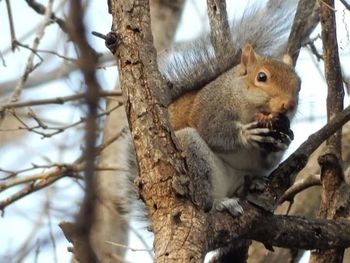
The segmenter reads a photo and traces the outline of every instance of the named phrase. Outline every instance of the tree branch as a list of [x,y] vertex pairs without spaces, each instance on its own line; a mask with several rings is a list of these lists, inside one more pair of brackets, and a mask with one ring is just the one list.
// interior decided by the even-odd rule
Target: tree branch
[[[34,0],[25,0],[30,7],[36,12],[39,14],[44,15],[46,11],[46,7]],[[64,21],[56,16],[53,12],[50,17],[51,20],[58,24],[58,25],[62,30],[63,31],[67,33],[67,27]]]
[[[78,100],[82,99],[86,96],[85,92],[80,94],[71,95],[69,96],[59,97],[48,99],[34,100],[30,100],[26,101],[9,103],[1,105],[0,103],[0,113],[5,110],[7,109],[11,109],[30,106],[37,106],[51,104],[63,104],[70,101]],[[98,96],[101,97],[117,96],[121,96],[121,92],[111,91],[100,91]]]
[[173,41],[175,34],[182,12],[184,5],[185,0],[161,0],[163,1],[155,0],[150,0],[151,8],[151,18],[152,16],[151,25],[154,38],[154,45],[158,52],[165,49],[169,47]]
[[[35,52],[33,51],[29,56],[27,61],[25,70],[22,76],[18,82],[9,101],[9,102],[13,102],[18,100],[18,98],[20,95],[23,87],[30,73],[35,70],[38,65],[39,64],[34,64],[34,62]],[[32,46],[32,50],[37,50],[41,40],[42,39],[44,35],[45,29],[49,23],[49,21],[52,10],[53,1],[51,0],[48,3],[48,7],[46,8],[46,12],[44,18],[44,20],[38,29],[36,36],[33,41]]]
[[[40,180],[31,182],[25,187],[19,191],[12,195],[0,201],[0,209],[3,213],[6,207],[24,197],[48,186],[60,179],[64,177],[75,177],[76,175],[75,176],[76,171],[70,167],[65,166],[58,167],[51,171],[40,175],[42,177]],[[0,191],[4,189],[1,189],[2,185],[0,185]]]
[[292,201],[297,194],[310,187],[317,185],[321,185],[320,175],[318,174],[312,174],[305,178],[303,178],[295,182],[282,196],[279,201],[280,205],[281,204],[286,201]]
[[341,3],[349,10],[350,10],[350,4],[345,1],[347,0],[340,0]]
[[[342,111],[343,107],[344,92],[343,85],[341,68],[339,59],[336,29],[336,23],[334,11],[334,0],[325,0],[320,2],[320,17],[321,23],[324,60],[325,75],[328,87],[327,106],[327,116],[328,122],[335,117]],[[339,217],[337,211],[338,203],[341,198],[339,190],[343,182],[343,172],[339,162],[341,158],[341,128],[339,131],[330,137],[326,143],[326,152],[331,153],[320,157],[319,162],[321,166],[321,177],[323,189],[322,194],[322,199],[319,216],[323,218],[333,219]],[[337,248],[333,250],[324,250],[312,252],[310,262],[318,262],[341,263],[343,259],[344,249]],[[349,213],[349,210],[344,213]]]
[[227,245],[228,242],[239,238],[255,240],[264,243],[266,247],[270,247],[274,246],[303,249],[314,249],[348,247],[350,246],[350,240],[349,236],[350,232],[350,221],[346,220],[307,219],[302,217],[290,216],[284,216],[274,215],[248,203],[244,202],[244,214],[238,218],[234,218],[227,213],[220,213],[212,210],[209,215],[210,221],[208,229],[208,245],[210,250]]
[[232,42],[232,38],[228,21],[227,16],[226,5],[226,1],[218,0],[207,0],[207,10],[210,24],[211,40],[213,46],[217,57],[220,58],[225,58],[227,54],[231,54],[228,48],[233,46],[228,44]]
[[139,165],[139,176],[138,185],[141,196],[145,202],[151,217],[153,231],[155,235],[155,261],[181,261],[186,262],[203,260],[205,251],[204,251],[202,226],[204,222],[203,212],[196,210],[190,202],[181,202],[175,195],[172,189],[172,178],[180,174],[184,174],[185,163],[175,142],[169,126],[166,108],[162,105],[160,96],[166,88],[166,84],[162,79],[157,67],[156,52],[153,46],[150,26],[149,3],[145,0],[133,1],[127,0],[110,2],[113,18],[113,29],[121,41],[116,53],[120,74],[121,85],[130,126]]
[[14,42],[15,44],[16,39],[15,30],[13,20],[12,11],[11,7],[10,0],[6,0],[6,4],[8,16],[10,28],[11,40],[11,48],[13,52],[15,48]]
[[248,196],[248,200],[253,200],[251,201],[271,211],[275,209],[276,205],[279,204],[279,199],[283,194],[291,185],[294,181],[297,174],[306,164],[310,155],[328,138],[343,126],[347,122],[350,120],[350,106],[349,106],[341,112],[320,129],[320,130],[309,136],[307,140],[297,148],[297,150],[293,153],[274,170],[269,176],[270,180],[265,190],[261,193],[251,193],[251,196]]
[[[124,257],[126,249],[122,246],[116,246],[105,242],[106,240],[113,241],[114,244],[122,244],[127,245],[128,235],[132,228],[129,223],[129,218],[127,218],[121,213],[119,208],[124,207],[127,200],[123,191],[115,191],[115,185],[125,185],[125,175],[128,171],[118,170],[120,171],[103,171],[98,174],[96,187],[98,200],[95,204],[95,208],[94,221],[90,238],[94,250],[97,256],[99,261],[104,262],[114,261],[113,256]],[[152,30],[154,38],[154,43],[157,50],[160,51],[170,46],[173,40],[184,4],[184,0],[166,0],[162,1],[156,0],[152,0],[151,4]],[[103,140],[106,141],[118,131],[128,126],[124,108],[113,112],[106,117],[104,125]],[[123,137],[120,140],[116,141],[105,150],[99,157],[99,163],[103,166],[107,165],[124,164],[122,156],[125,156],[126,147],[123,143]],[[110,100],[107,104],[107,108],[113,108],[114,101]],[[119,89],[119,85],[116,85],[116,89]],[[142,241],[142,236],[138,238]]]
[[[67,77],[69,74],[74,72],[79,69],[77,64],[68,63],[64,62],[55,68],[44,73],[42,72],[36,72],[29,76],[28,80],[25,84],[23,88],[32,88],[45,83],[49,83],[53,81]],[[4,82],[0,83],[3,94],[6,94],[10,92],[16,84],[18,82],[16,78],[15,80],[11,80]],[[109,62],[113,60],[113,58],[109,52],[102,55],[99,59],[99,63],[98,67],[103,67],[103,63]]]
[[293,60],[293,64],[295,65],[297,61],[299,55],[300,49],[304,43],[308,38],[310,34],[315,28],[319,21],[318,8],[318,4],[316,0],[300,0],[297,9],[290,35],[288,41],[286,51],[285,53],[289,54]]
[[96,262],[96,256],[90,243],[90,234],[93,221],[92,216],[94,213],[94,205],[96,197],[96,191],[95,187],[96,183],[95,175],[96,147],[98,125],[97,120],[99,99],[99,95],[101,88],[97,80],[95,70],[98,62],[96,54],[87,42],[85,26],[83,22],[84,12],[81,1],[73,1],[71,4],[69,17],[70,21],[68,31],[71,38],[78,48],[80,56],[78,62],[78,64],[82,72],[87,88],[85,96],[85,100],[88,110],[88,114],[85,129],[85,147],[83,156],[85,161],[84,169],[85,183],[85,195],[75,224],[70,225],[73,229],[69,230],[68,223],[61,226],[68,239],[73,240],[78,237],[79,245],[75,245],[74,255],[80,263],[91,263]]

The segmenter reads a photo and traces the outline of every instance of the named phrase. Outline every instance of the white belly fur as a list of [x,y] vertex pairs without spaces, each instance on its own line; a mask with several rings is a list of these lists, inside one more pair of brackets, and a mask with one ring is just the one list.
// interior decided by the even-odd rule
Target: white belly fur
[[238,190],[242,190],[245,176],[253,177],[266,176],[277,166],[283,154],[282,152],[264,153],[258,150],[242,150],[238,152],[230,154],[225,154],[219,153],[215,154],[217,158],[215,158],[213,184],[215,198],[232,197]]

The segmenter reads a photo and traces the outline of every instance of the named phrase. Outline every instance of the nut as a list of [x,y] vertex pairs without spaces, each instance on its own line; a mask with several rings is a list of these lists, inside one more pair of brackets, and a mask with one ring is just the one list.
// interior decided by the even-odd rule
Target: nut
[[[290,128],[290,121],[286,115],[282,114],[280,114],[276,116],[259,113],[256,117],[257,122],[258,120],[258,127],[263,128],[269,128],[271,131],[265,136],[269,136],[274,138],[280,142],[289,145],[290,141],[294,139],[294,134],[292,130]],[[270,151],[278,151],[279,149],[275,147],[272,143],[261,143],[262,146],[265,150]]]

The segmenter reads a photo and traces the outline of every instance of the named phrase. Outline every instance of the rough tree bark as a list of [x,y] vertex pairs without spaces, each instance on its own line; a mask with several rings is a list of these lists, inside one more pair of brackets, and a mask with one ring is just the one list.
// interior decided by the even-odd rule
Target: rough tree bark
[[173,41],[182,12],[184,4],[184,0],[150,0],[151,8],[151,26],[153,34],[155,47],[158,52],[164,49],[169,47]]
[[[97,174],[97,183],[96,187],[97,201],[95,204],[95,209],[94,222],[92,226],[92,234],[90,238],[92,246],[100,261],[106,263],[113,262],[116,260],[122,260],[125,252],[125,248],[128,244],[129,224],[128,218],[122,217],[116,209],[117,205],[122,203],[125,196],[122,189],[115,191],[116,185],[121,184],[120,178],[124,178],[119,173],[124,171],[112,170],[114,171],[102,171]],[[183,7],[184,1],[180,0],[174,1],[170,0],[164,1],[152,0],[151,5],[152,27],[154,35],[154,42],[156,47],[159,51],[169,47],[173,40]],[[113,167],[119,164],[122,156],[125,152],[125,145],[121,145],[118,139],[118,135],[124,127],[128,125],[124,107],[120,108],[112,112],[106,118],[103,135],[104,141],[108,141],[115,138],[115,142],[111,143],[102,153],[99,159],[99,163],[105,167],[109,166]],[[107,110],[115,108],[121,98],[114,98],[107,101]],[[114,242],[114,245],[106,243],[106,241]],[[115,89],[119,90],[119,85],[115,85]]]
[[116,53],[120,74],[121,86],[123,91],[126,109],[133,138],[139,164],[140,177],[138,185],[140,193],[148,208],[151,215],[152,227],[155,237],[154,247],[155,251],[155,262],[192,262],[201,261],[203,256],[202,245],[200,241],[202,239],[201,232],[204,217],[199,214],[204,212],[196,210],[190,203],[180,201],[172,191],[172,178],[179,173],[185,173],[185,164],[172,135],[167,118],[167,111],[158,98],[160,91],[166,87],[157,69],[156,56],[150,26],[149,5],[148,1],[112,1],[113,28],[120,37],[121,41]]
[[[339,58],[334,7],[334,0],[325,0],[320,2],[320,15],[322,34],[324,65],[326,80],[328,86],[327,107],[327,117],[328,121],[333,118],[343,110],[344,89],[343,86],[342,75]],[[321,167],[322,197],[319,215],[322,218],[335,219],[341,217],[347,217],[350,209],[346,207],[339,207],[344,196],[341,187],[344,183],[343,178],[343,171],[340,163],[341,157],[341,129],[326,141],[326,154],[319,158],[319,162]],[[309,262],[314,263],[318,262],[339,263],[343,261],[344,248],[336,248],[338,249],[313,251]]]

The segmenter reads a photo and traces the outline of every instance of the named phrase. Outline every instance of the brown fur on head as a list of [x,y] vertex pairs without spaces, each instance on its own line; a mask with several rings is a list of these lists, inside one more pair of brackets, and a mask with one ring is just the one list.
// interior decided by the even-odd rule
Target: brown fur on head
[[249,89],[257,89],[265,92],[268,96],[269,100],[265,107],[261,108],[261,113],[271,117],[272,118],[280,114],[285,114],[291,117],[294,115],[296,106],[298,101],[298,95],[300,88],[300,80],[292,66],[292,60],[285,56],[282,62],[275,59],[263,57],[256,54],[253,48],[250,44],[246,44],[242,50],[241,62],[239,66],[239,75],[245,78],[247,85]]

